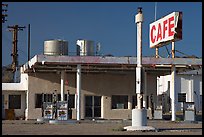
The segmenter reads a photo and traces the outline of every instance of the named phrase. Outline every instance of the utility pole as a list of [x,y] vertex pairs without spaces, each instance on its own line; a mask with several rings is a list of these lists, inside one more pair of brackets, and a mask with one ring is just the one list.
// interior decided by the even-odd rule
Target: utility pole
[[10,32],[11,30],[13,33],[13,42],[12,55],[11,53],[12,59],[12,68],[13,72],[12,70],[13,74],[15,72],[17,67],[18,67],[18,56],[17,52],[18,52],[17,48],[18,36],[18,32],[19,30],[23,30],[25,27],[26,26],[22,27],[18,26],[19,25],[16,25],[12,26],[8,26]]
[[7,9],[4,9],[4,7],[7,8],[8,6],[8,4],[2,4],[2,23],[6,23],[4,22],[7,21],[6,18],[8,15],[3,12],[7,12]]

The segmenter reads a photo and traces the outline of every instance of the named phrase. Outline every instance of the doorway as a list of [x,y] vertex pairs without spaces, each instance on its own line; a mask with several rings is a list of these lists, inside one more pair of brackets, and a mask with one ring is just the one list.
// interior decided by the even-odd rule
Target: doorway
[[85,117],[88,118],[100,118],[101,116],[101,96],[85,96]]

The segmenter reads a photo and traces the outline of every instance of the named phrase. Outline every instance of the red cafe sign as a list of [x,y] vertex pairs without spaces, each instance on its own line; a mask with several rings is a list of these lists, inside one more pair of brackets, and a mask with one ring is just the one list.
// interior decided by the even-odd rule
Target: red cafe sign
[[150,48],[160,47],[170,43],[170,42],[180,40],[182,39],[182,12],[174,12],[170,14],[150,24],[149,36],[150,42]]

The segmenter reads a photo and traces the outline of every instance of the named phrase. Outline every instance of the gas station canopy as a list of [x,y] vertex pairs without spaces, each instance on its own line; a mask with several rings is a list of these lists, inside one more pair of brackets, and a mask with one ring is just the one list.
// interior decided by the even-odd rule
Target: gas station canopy
[[[96,72],[101,72],[122,71],[135,71],[135,69],[137,65],[137,58],[135,57],[121,57],[99,56],[59,56],[39,55],[35,55],[31,60],[23,65],[23,71],[26,73],[31,72],[53,72],[61,70],[65,70],[65,72],[76,72],[76,68],[77,64],[81,64],[82,68],[82,73],[83,71]],[[147,57],[143,57],[142,60],[142,64],[146,71],[153,72],[162,71],[166,72],[170,72],[171,68],[172,65],[176,65],[177,70],[178,72],[182,72],[190,70],[194,70],[198,69],[202,67],[202,59],[194,58],[163,58]]]

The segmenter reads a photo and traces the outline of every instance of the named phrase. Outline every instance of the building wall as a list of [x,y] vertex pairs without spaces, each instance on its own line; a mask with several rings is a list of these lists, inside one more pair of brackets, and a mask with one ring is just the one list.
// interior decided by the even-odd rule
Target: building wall
[[[84,119],[85,117],[85,95],[93,95],[101,96],[101,118],[108,119],[127,119],[131,118],[132,102],[132,95],[135,95],[135,73],[93,73],[86,72],[82,73],[81,86],[82,90],[81,93],[81,118]],[[60,95],[60,74],[54,73],[35,73],[29,75],[28,98],[28,109],[27,111],[28,119],[35,119],[41,117],[41,108],[35,108],[35,93],[53,93],[55,89]],[[111,109],[111,99],[112,95],[128,95],[128,109]],[[69,83],[65,87],[65,91],[69,90],[69,94],[76,94],[76,73],[66,73],[65,78],[65,83]],[[147,92],[149,94],[154,93],[156,96],[156,76],[147,75],[147,82],[148,87]],[[76,109],[73,109],[72,118],[75,119],[76,117]]]
[[[6,116],[5,112],[6,113],[5,109],[10,109],[9,106],[9,95],[20,95],[21,97],[21,104],[20,109],[14,109],[15,117],[17,118],[21,118],[19,117],[23,118],[25,116],[26,102],[26,92],[28,88],[28,77],[27,73],[23,73],[22,69],[19,70],[21,70],[20,77],[20,81],[17,81],[20,83],[2,83],[2,100],[3,98],[2,102],[2,106],[3,110],[1,111],[3,112],[2,114],[4,119]],[[17,103],[16,101],[15,103]]]
[[[202,109],[202,98],[201,100],[202,94],[202,75],[197,75],[181,74],[177,74],[176,77],[176,94],[178,95],[178,93],[186,93],[186,102],[194,102],[197,111],[201,111]],[[156,88],[158,89],[157,93],[160,94],[165,93],[169,94],[170,90],[169,84],[168,86],[168,81],[171,81],[171,75],[167,75],[165,76],[160,76],[159,80],[157,84],[158,87]],[[179,111],[182,109],[183,105],[182,103],[178,102],[177,105],[177,111]],[[176,101],[178,101],[178,97],[177,95],[176,97]]]
[[202,110],[202,104],[200,103],[201,101],[201,97],[203,97],[199,95],[202,95],[202,75],[179,75],[179,77],[181,81],[181,93],[185,93],[186,91],[186,99],[187,97],[186,101],[189,102],[194,102],[195,104],[196,110],[198,111]]
[[2,91],[2,95],[4,96],[4,100],[2,102],[3,104],[1,105],[4,105],[4,109],[9,109],[9,95],[21,95],[21,108],[19,109],[14,109],[15,116],[16,118],[18,117],[22,117],[22,119],[25,115],[25,110],[26,106],[25,101],[26,103],[25,96],[25,91]]

